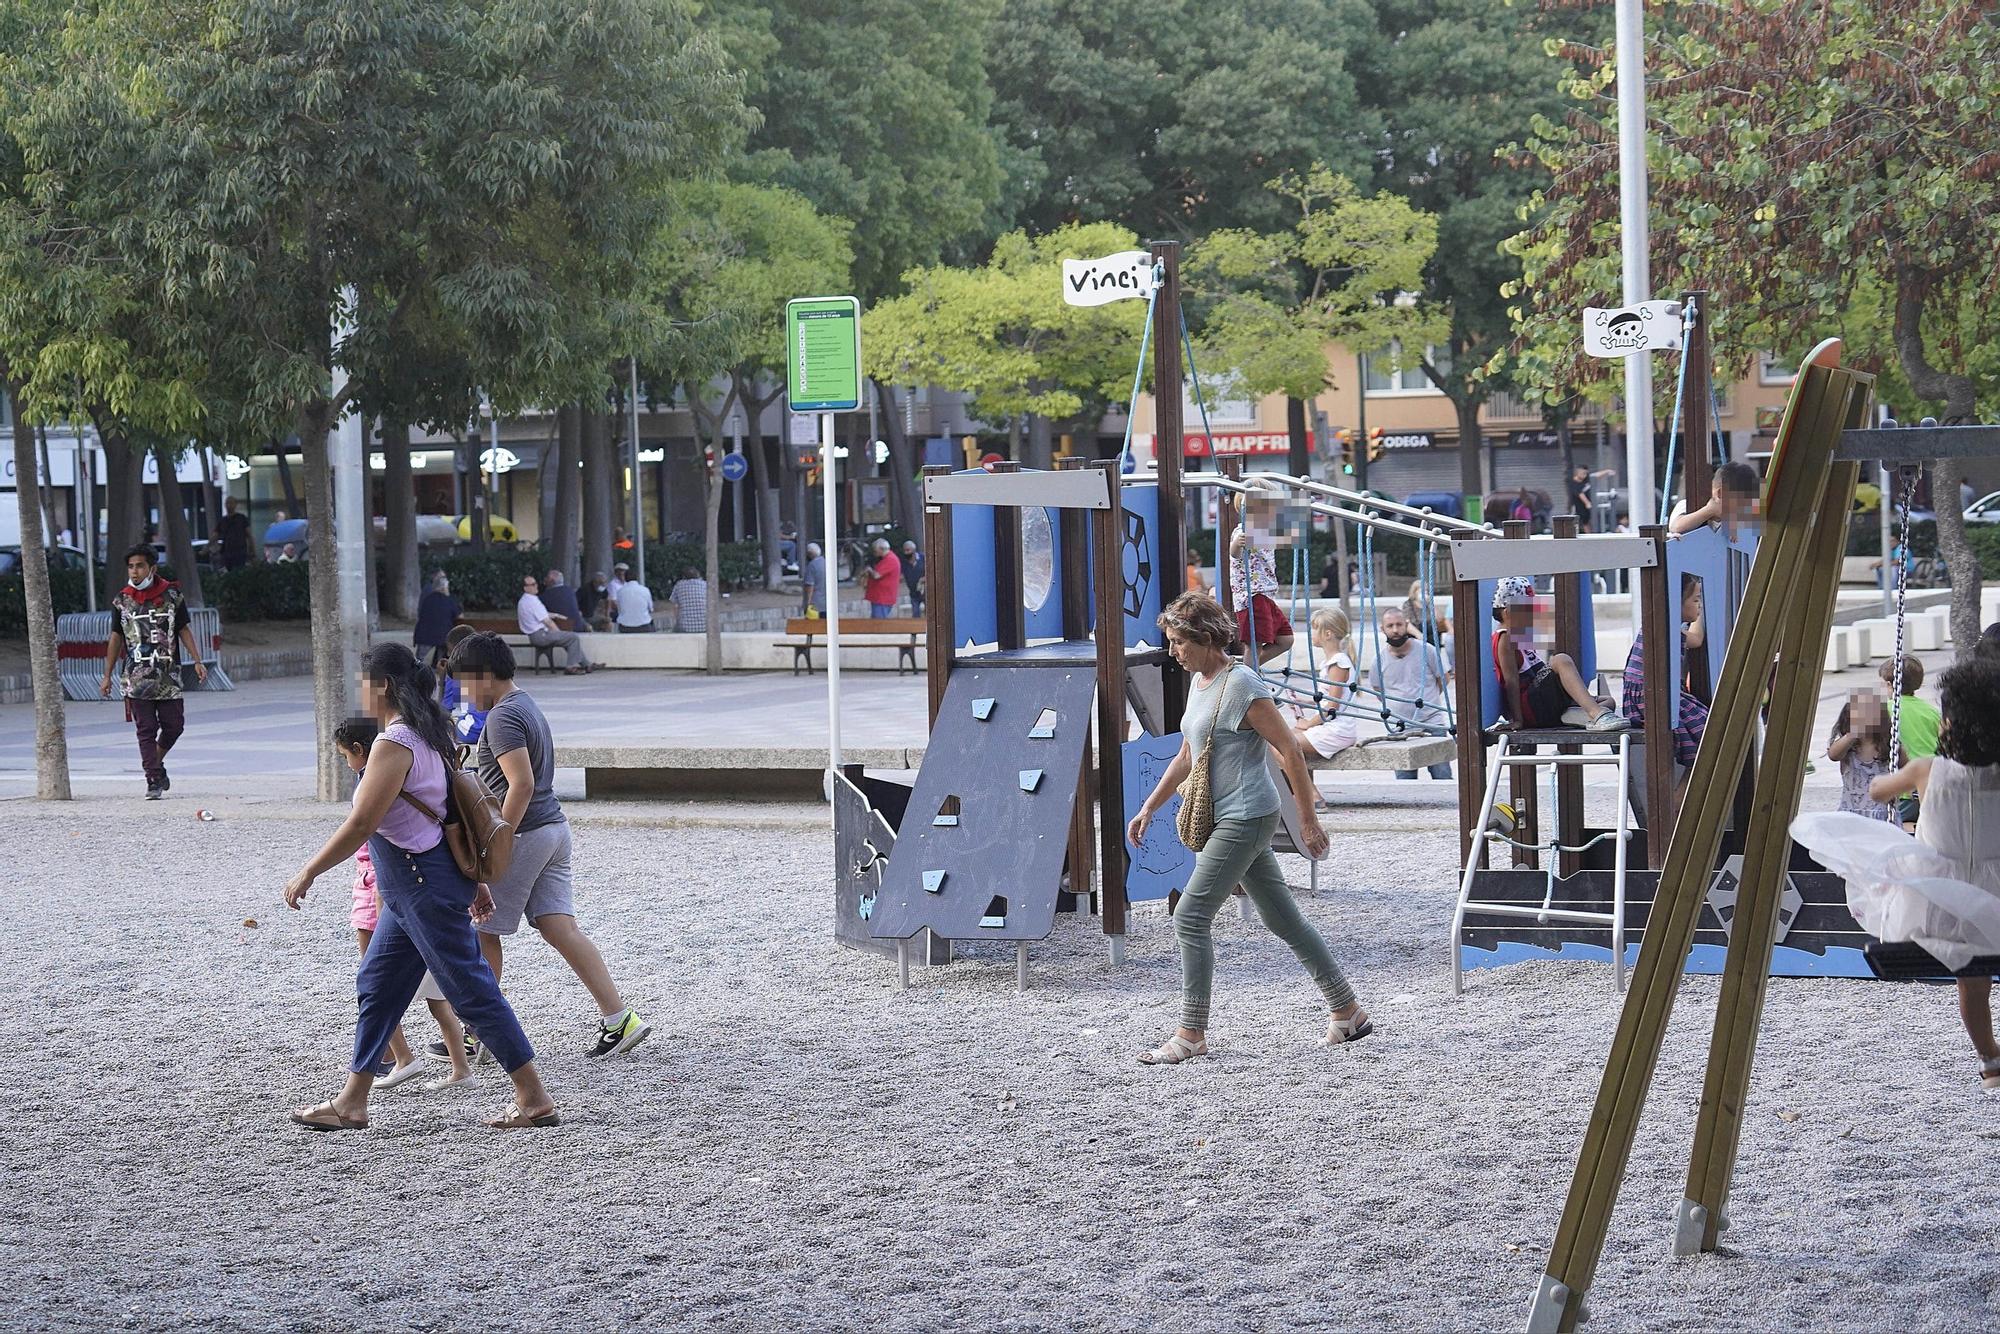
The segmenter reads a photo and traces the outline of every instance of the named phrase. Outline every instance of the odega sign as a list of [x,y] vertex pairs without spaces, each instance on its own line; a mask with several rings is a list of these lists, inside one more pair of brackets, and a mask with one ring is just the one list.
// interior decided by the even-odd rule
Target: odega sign
[[1063,295],[1065,303],[1077,306],[1097,306],[1124,299],[1144,298],[1151,295],[1154,285],[1154,259],[1148,252],[1133,250],[1094,259],[1064,259],[1063,264]]

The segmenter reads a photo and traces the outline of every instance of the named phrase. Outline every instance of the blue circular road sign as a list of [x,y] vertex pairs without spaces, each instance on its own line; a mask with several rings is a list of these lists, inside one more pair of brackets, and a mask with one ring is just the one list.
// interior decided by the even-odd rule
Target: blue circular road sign
[[747,458],[740,453],[730,453],[723,456],[720,465],[720,471],[725,480],[732,482],[740,481],[747,475],[749,467]]

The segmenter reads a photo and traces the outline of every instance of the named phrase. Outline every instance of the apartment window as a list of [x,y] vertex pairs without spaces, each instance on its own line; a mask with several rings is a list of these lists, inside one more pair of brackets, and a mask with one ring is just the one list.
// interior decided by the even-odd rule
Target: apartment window
[[1434,394],[1439,392],[1422,369],[1422,362],[1427,359],[1442,374],[1450,374],[1451,364],[1448,349],[1433,346],[1425,348],[1423,358],[1405,358],[1400,343],[1393,343],[1383,352],[1363,357],[1366,391],[1372,395],[1415,394]]
[[[1256,402],[1251,398],[1227,397],[1223,393],[1230,387],[1231,377],[1217,377],[1204,374],[1201,378],[1202,397],[1205,402],[1209,421],[1218,425],[1255,425],[1258,420]],[[1199,429],[1202,419],[1201,408],[1191,390],[1184,391],[1183,420],[1189,429]]]
[[1781,359],[1773,353],[1759,353],[1758,362],[1758,371],[1759,383],[1766,386],[1789,385],[1796,379],[1797,368]]

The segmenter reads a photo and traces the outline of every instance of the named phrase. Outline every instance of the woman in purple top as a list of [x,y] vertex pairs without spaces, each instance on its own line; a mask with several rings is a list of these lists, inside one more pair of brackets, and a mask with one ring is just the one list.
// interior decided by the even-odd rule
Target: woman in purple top
[[505,1068],[516,1089],[514,1105],[485,1123],[498,1130],[556,1125],[559,1117],[533,1065],[533,1050],[481,953],[473,923],[494,911],[490,897],[459,870],[442,836],[447,764],[458,748],[449,723],[435,700],[435,677],[401,644],[381,644],[364,658],[360,692],[363,709],[382,726],[355,792],[350,816],[284,889],[285,903],[297,910],[317,876],[349,860],[365,840],[370,849],[381,903],[380,919],[357,978],[359,1017],[349,1075],[343,1089],[327,1102],[293,1112],[293,1121],[312,1130],[365,1130],[377,1056],[418,990],[427,966],[452,1007]]

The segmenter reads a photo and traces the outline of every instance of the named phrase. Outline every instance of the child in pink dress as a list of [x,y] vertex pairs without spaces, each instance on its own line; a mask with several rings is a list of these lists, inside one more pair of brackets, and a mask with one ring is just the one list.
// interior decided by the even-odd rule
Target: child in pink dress
[[[472,1075],[465,1051],[461,1025],[433,979],[426,973],[417,996],[426,1001],[443,1036],[444,1048],[451,1063],[451,1074],[424,1082],[423,1089],[433,1090],[465,1083]],[[380,917],[380,902],[369,846],[364,842],[356,854],[350,922],[354,929],[361,954],[365,956]],[[378,728],[372,719],[361,717],[346,720],[335,731],[335,744],[353,772],[361,773]],[[399,1027],[391,1039],[378,1087],[393,1088],[417,1076],[424,1070]]]

